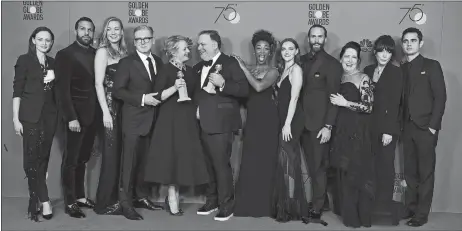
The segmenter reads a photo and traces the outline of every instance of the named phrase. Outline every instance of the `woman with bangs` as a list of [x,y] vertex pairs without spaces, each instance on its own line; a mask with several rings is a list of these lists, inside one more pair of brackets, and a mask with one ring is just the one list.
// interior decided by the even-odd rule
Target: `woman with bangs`
[[114,17],[109,17],[104,22],[100,38],[100,42],[96,54],[94,62],[95,76],[95,87],[99,103],[103,113],[104,131],[102,146],[102,160],[99,181],[96,196],[95,213],[102,215],[118,215],[122,214],[122,210],[118,200],[118,191],[120,170],[121,146],[121,117],[120,110],[122,102],[112,96],[114,79],[115,74],[119,60],[127,55],[127,47],[124,38],[123,25],[121,19]]
[[400,103],[403,87],[403,79],[401,69],[392,63],[392,59],[395,52],[395,43],[391,36],[387,35],[382,35],[375,41],[374,48],[374,54],[376,59],[376,63],[365,67],[364,71],[370,78],[374,87],[374,109],[372,112],[371,124],[370,129],[372,137],[372,150],[375,156],[376,170],[376,180],[377,186],[375,200],[375,212],[388,213],[392,215],[394,225],[398,224],[399,220],[397,211],[399,208],[398,204],[393,199],[394,184],[395,174],[394,163],[396,143],[400,133],[400,123],[401,119],[399,115]]

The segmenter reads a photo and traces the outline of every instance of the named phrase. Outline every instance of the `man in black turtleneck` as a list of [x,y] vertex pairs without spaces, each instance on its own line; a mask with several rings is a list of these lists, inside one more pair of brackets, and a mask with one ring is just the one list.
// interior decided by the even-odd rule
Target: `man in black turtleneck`
[[61,170],[65,207],[65,212],[72,217],[79,218],[86,217],[80,208],[82,207],[93,208],[95,203],[85,196],[85,190],[84,181],[86,169],[86,164],[90,158],[97,129],[102,127],[101,110],[97,101],[95,86],[94,65],[95,49],[91,46],[95,27],[91,19],[86,17],[81,17],[75,24],[76,41],[67,47],[59,51],[56,56],[55,69],[58,91],[61,103],[60,106],[66,129],[66,140],[65,144]]
[[405,200],[407,211],[405,218],[411,218],[406,225],[417,227],[427,223],[433,196],[434,182],[434,176],[436,157],[435,150],[446,102],[446,88],[442,69],[438,61],[426,58],[420,55],[420,49],[424,44],[422,32],[416,28],[408,28],[402,32],[402,40],[403,50],[408,61],[402,65],[404,80],[403,120],[404,124],[403,139],[404,165],[404,174],[407,185]]

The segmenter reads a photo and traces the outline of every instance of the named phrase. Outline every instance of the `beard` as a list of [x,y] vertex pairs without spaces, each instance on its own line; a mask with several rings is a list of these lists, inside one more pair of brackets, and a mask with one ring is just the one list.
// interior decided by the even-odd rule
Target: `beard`
[[76,40],[83,45],[88,46],[91,44],[92,44],[93,39],[91,39],[91,38],[87,41],[82,38],[84,37],[76,36]]
[[[309,44],[311,52],[318,52],[324,49],[324,43],[320,44],[322,43],[317,43],[311,44],[311,43]],[[319,48],[315,48],[314,45],[319,45]]]

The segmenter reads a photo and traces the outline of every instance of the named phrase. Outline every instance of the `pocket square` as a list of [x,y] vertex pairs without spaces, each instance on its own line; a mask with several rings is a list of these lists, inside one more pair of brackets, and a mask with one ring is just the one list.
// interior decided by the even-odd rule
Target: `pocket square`
[[424,71],[422,71],[421,74],[426,74],[426,72]]

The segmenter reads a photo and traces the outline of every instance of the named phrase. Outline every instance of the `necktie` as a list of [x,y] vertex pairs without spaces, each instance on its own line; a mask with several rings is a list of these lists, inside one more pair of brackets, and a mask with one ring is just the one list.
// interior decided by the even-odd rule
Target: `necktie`
[[146,60],[148,61],[149,70],[151,78],[151,82],[153,79],[155,74],[154,67],[152,61],[150,57],[149,56]]
[[214,60],[208,60],[210,61],[205,61],[204,64],[205,67],[208,67],[212,65],[213,61]]

